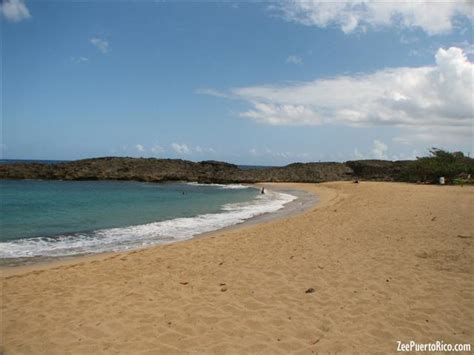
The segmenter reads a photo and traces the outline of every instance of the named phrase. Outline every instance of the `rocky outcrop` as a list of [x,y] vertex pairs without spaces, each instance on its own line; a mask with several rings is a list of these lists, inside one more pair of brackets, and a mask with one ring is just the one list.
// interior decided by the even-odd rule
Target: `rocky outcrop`
[[[342,163],[294,163],[284,167],[257,169],[242,171],[237,175],[238,177],[247,178],[248,181],[256,182],[260,181],[275,182],[318,182],[344,180],[352,179],[353,175],[353,172],[351,168]],[[247,173],[247,175],[241,173],[243,172]]]
[[344,163],[296,163],[281,167],[246,169],[242,169],[235,165],[223,162],[211,161],[194,162],[174,159],[134,158],[105,157],[54,164],[25,163],[5,164],[0,165],[0,179],[40,179],[63,180],[129,180],[155,182],[172,181],[195,181],[205,183],[236,183],[271,182],[321,182],[328,181],[349,180],[354,178],[376,180],[398,180],[403,170],[409,162],[403,161],[395,162],[375,160],[365,161],[351,161]]

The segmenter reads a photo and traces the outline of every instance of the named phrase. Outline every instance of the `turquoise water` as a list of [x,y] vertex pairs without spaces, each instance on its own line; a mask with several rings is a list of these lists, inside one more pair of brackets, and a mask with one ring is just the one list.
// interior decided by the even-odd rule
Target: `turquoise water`
[[60,256],[92,253],[116,250],[123,250],[146,245],[168,242],[190,238],[194,235],[235,224],[257,215],[277,210],[293,198],[289,195],[278,193],[269,193],[262,196],[257,189],[239,185],[205,185],[182,183],[159,184],[135,182],[93,181],[27,181],[6,180],[0,181],[1,195],[1,215],[0,258],[11,258],[41,256]]

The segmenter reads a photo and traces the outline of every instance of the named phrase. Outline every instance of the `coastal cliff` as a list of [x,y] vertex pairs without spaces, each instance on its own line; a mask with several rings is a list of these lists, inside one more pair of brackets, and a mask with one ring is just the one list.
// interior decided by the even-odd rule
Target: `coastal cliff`
[[295,163],[282,167],[278,167],[243,169],[235,165],[223,162],[211,161],[194,162],[176,159],[133,158],[113,157],[104,157],[52,164],[24,163],[4,164],[0,165],[0,179],[34,179],[57,180],[128,180],[154,182],[175,181],[195,181],[203,183],[242,183],[267,182],[316,182],[350,180],[355,178],[371,180],[399,181],[409,161],[395,161],[369,160],[349,161],[345,163],[330,162],[326,163]]

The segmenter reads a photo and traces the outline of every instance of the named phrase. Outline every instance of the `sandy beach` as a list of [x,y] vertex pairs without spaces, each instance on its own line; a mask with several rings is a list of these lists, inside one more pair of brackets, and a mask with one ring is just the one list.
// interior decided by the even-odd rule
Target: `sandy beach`
[[2,346],[5,354],[95,354],[99,353],[156,354],[290,354],[308,354],[320,352],[373,353],[396,352],[397,341],[427,343],[438,341],[451,344],[466,343],[474,344],[474,250],[474,188],[466,186],[435,186],[369,182],[360,183],[339,182],[319,184],[277,184],[286,188],[307,190],[316,194],[320,202],[308,211],[287,217],[214,233],[207,237],[136,251],[75,260],[36,269],[2,270]]

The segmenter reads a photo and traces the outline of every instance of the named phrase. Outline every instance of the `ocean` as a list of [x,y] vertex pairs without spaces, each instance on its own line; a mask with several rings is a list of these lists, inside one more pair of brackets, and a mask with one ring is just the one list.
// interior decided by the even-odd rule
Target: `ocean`
[[269,191],[262,195],[259,189],[242,185],[205,185],[194,183],[153,183],[114,181],[51,181],[29,180],[4,180],[0,182],[1,203],[0,256],[4,261],[19,258],[47,258],[89,254],[112,251],[122,251],[150,245],[173,242],[188,239],[196,235],[234,225],[259,215],[276,211],[297,197],[286,193]]

